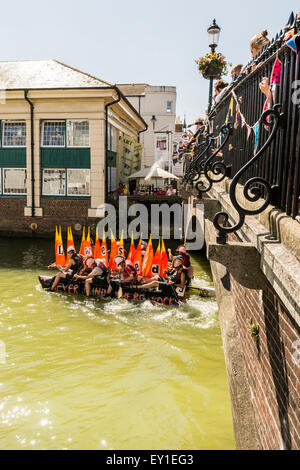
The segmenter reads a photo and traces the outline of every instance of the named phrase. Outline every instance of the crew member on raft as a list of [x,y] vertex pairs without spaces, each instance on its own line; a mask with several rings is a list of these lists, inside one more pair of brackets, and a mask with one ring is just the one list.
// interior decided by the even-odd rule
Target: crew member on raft
[[136,278],[137,273],[135,268],[131,262],[125,260],[124,256],[119,255],[114,258],[114,262],[116,265],[118,270],[118,274],[111,279],[109,285],[107,292],[108,295],[112,293],[112,291],[116,291],[116,297],[121,298],[123,293],[122,290],[122,285],[127,284],[131,284]]
[[83,273],[77,274],[74,275],[74,279],[80,279],[85,280],[85,290],[86,296],[90,296],[91,285],[94,279],[97,278],[103,279],[107,276],[108,272],[108,271],[104,263],[99,260],[97,262],[94,258],[89,258],[89,260],[91,260],[89,264],[92,269],[90,273],[84,274]]
[[72,246],[68,248],[67,253],[69,253],[71,257],[66,267],[59,266],[60,272],[57,274],[51,287],[51,291],[53,291],[59,283],[61,279],[65,279],[69,280],[73,279],[74,275],[79,272],[82,268],[83,262],[83,260],[81,256],[75,252],[74,248]]
[[175,287],[179,287],[184,288],[187,283],[187,276],[186,272],[183,267],[183,256],[177,256],[173,258],[172,265],[172,269],[168,273],[167,278],[159,276],[155,279],[152,279],[145,283],[140,285],[135,286],[138,288],[145,288],[147,289],[161,287],[165,286],[166,284],[173,285]]
[[[184,245],[180,245],[175,251],[181,255],[183,259],[183,268],[186,272],[188,281],[188,283],[193,279],[194,273],[194,269],[192,265],[190,260],[190,256],[187,251],[185,246]],[[173,256],[170,248],[168,251],[169,259],[172,261],[174,257]]]

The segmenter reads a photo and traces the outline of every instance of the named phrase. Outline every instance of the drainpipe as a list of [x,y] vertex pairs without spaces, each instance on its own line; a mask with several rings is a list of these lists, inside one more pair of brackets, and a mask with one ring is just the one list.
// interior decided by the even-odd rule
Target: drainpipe
[[148,125],[147,123],[145,129],[143,129],[143,130],[138,132],[138,142],[140,142],[140,134],[148,130]]
[[113,104],[118,103],[121,99],[121,95],[119,89],[116,87],[111,87],[117,92],[118,96],[119,97],[115,100],[105,105],[105,201],[107,201],[108,193],[108,107],[112,106]]
[[34,106],[32,102],[28,99],[28,90],[24,90],[24,96],[25,100],[29,103],[30,107],[31,125],[31,203],[32,201],[31,207],[31,211],[32,217],[35,217],[35,193],[34,189],[35,185],[34,170]]

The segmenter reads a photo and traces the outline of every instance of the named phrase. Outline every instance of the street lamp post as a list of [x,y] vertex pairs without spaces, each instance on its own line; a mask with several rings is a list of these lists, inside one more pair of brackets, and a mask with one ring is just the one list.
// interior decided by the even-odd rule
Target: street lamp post
[[[216,20],[214,19],[211,26],[207,29],[208,34],[209,46],[211,48],[211,52],[214,53],[219,42],[219,37],[221,29],[216,23]],[[213,83],[214,77],[210,77],[209,92],[209,94],[208,113],[210,112],[212,105],[213,87]]]

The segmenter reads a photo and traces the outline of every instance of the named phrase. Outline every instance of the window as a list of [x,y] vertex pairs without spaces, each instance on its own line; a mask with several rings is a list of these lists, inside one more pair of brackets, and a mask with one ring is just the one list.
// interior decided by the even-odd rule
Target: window
[[45,147],[65,147],[65,133],[66,125],[65,121],[43,121],[42,140],[42,145]]
[[67,172],[68,179],[68,183],[67,196],[74,196],[78,195],[83,196],[90,196],[90,169],[68,169]]
[[67,147],[89,147],[90,143],[89,132],[89,121],[85,120],[86,121],[81,121],[67,121]]
[[172,102],[171,101],[167,101],[167,112],[170,113],[172,112]]
[[26,147],[26,122],[5,122],[4,120],[3,124],[2,147]]
[[27,173],[26,169],[20,168],[22,169],[16,168],[11,168],[9,169],[3,169],[3,194],[26,194],[27,190],[26,183]]
[[66,189],[65,174],[66,173],[64,169],[43,169],[43,195],[56,196],[65,196]]

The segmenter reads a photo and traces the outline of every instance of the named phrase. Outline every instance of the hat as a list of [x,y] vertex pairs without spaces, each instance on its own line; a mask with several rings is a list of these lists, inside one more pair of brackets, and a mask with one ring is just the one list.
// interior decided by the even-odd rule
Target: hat
[[118,255],[114,258],[114,262],[117,266],[122,263],[125,263],[125,259],[124,256],[120,255]]
[[67,250],[67,254],[68,253],[72,251],[76,252],[75,251],[75,247],[74,246],[70,246]]
[[89,269],[90,268],[96,264],[96,263],[95,259],[91,257],[92,258],[88,258],[86,261],[86,265]]
[[175,250],[180,253],[187,254],[187,252],[185,246],[180,246]]

